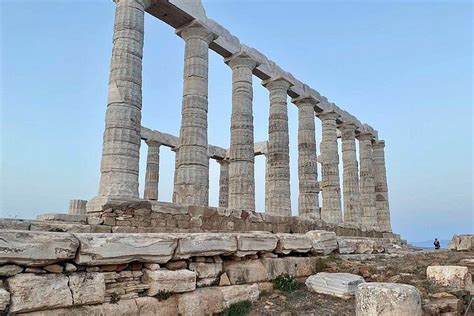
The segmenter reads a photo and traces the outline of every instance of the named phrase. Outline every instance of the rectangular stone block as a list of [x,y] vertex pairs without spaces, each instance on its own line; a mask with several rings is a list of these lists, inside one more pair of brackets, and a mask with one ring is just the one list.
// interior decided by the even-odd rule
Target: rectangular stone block
[[277,234],[278,240],[279,238],[278,244],[275,250],[276,253],[288,254],[292,252],[304,253],[310,251],[312,247],[312,243],[311,239],[301,234]]
[[360,276],[352,274],[346,273],[332,273],[320,272],[308,278],[305,283],[309,289],[315,292],[323,294],[331,295],[343,298],[348,298],[355,295],[355,291],[358,285],[366,281]]
[[74,222],[84,224],[88,223],[87,222],[87,216],[85,215],[68,214],[56,213],[45,213],[47,214],[42,214],[37,216],[37,220],[42,221],[49,221],[70,222]]
[[195,291],[179,295],[178,302],[178,315],[186,316],[205,315],[210,315],[220,313],[224,310],[223,303],[223,295],[219,288],[213,287],[208,288],[204,288],[196,289]]
[[336,237],[336,233],[330,231],[318,230],[310,231],[304,235],[309,238],[312,243],[312,247],[311,252],[316,254],[320,254],[327,255],[338,249],[338,246]]
[[235,253],[237,250],[237,241],[235,236],[230,234],[202,233],[197,233],[193,234],[185,234],[181,235],[178,244],[178,248],[173,259],[186,259],[195,256],[204,256],[227,255]]
[[184,269],[172,271],[170,270],[158,270],[152,271],[147,269],[143,269],[144,273],[142,278],[142,282],[150,286],[147,293],[148,296],[153,296],[157,294],[162,291],[173,293],[180,293],[192,291],[196,290],[196,272]]
[[24,312],[45,309],[52,309],[70,306],[73,304],[72,294],[68,286],[68,277],[64,275],[60,274],[37,275],[30,273],[22,273],[7,279],[7,283],[10,290],[11,300],[10,312]]
[[274,234],[263,232],[254,232],[250,233],[244,233],[236,234],[238,249],[237,256],[243,256],[251,254],[255,254],[265,252],[271,252],[277,247],[278,239]]
[[241,284],[259,282],[268,281],[267,271],[264,266],[260,260],[242,260],[238,261],[224,261],[224,271],[226,272],[231,284]]
[[170,234],[129,234],[116,233],[112,234],[75,234],[81,245],[78,253],[75,259],[75,262],[82,265],[100,265],[128,263],[134,261],[164,263],[170,260],[177,246],[177,236]]
[[92,304],[103,303],[105,300],[105,285],[104,274],[100,273],[80,273],[74,273],[69,276],[69,286],[72,293],[74,305]]
[[259,287],[256,283],[251,285],[236,285],[220,287],[218,289],[222,292],[223,300],[223,308],[229,308],[233,304],[244,301],[254,302],[258,300],[260,294]]
[[57,262],[74,258],[80,242],[71,234],[67,233],[45,232],[18,231],[16,230],[0,230],[0,264],[13,263],[28,266],[42,266]]
[[191,271],[195,271],[197,273],[197,277],[201,279],[206,278],[216,278],[222,271],[222,263],[217,263],[197,262],[193,262],[189,264],[189,268]]

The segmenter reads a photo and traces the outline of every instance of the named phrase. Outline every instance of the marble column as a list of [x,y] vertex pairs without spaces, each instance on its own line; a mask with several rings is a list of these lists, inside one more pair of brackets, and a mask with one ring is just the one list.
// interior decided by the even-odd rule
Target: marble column
[[253,100],[252,73],[253,69],[257,66],[257,62],[252,59],[245,53],[240,53],[225,60],[232,69],[232,108],[230,137],[229,162],[229,184],[228,207],[230,209],[255,211],[255,189],[254,166],[254,140],[253,111],[252,104]]
[[86,215],[86,208],[87,200],[84,200],[74,199],[69,201],[69,207],[68,214],[73,215]]
[[219,191],[219,207],[222,207],[227,208],[228,206],[229,183],[229,162],[226,158],[221,160],[217,160],[217,161],[220,165]]
[[387,231],[391,231],[391,225],[389,205],[388,196],[388,190],[386,173],[385,158],[384,147],[385,149],[385,142],[382,140],[372,142],[373,155],[375,186],[375,203],[377,215],[377,220],[378,226],[382,229]]
[[342,222],[341,198],[339,174],[339,160],[336,125],[336,120],[339,116],[334,110],[328,110],[318,115],[322,122],[322,140],[321,147],[322,181],[321,181],[323,204],[321,212],[321,219],[326,222],[331,223],[338,223]]
[[267,80],[262,83],[269,91],[270,106],[269,111],[267,166],[267,175],[265,203],[265,213],[278,216],[291,216],[290,170],[289,162],[289,144],[288,123],[287,92],[292,83],[282,77],[276,78]]
[[373,157],[372,141],[373,135],[368,132],[363,132],[356,137],[359,141],[360,181],[360,191],[362,211],[363,211],[362,222],[365,226],[370,228],[377,227],[377,216],[375,206],[375,185],[374,180]]
[[107,109],[105,119],[105,128],[103,139],[100,182],[98,196],[90,201],[87,207],[89,212],[100,211],[102,205],[111,199],[120,199],[125,200],[139,198],[138,186],[139,180],[139,162],[142,97],[142,61],[144,34],[144,0],[116,0],[116,5],[112,54],[109,79]]
[[361,222],[362,218],[362,210],[360,201],[359,182],[359,171],[356,150],[355,134],[356,124],[350,123],[343,123],[339,128],[342,135],[342,151],[343,173],[343,194],[344,216],[344,222],[352,223],[356,224]]
[[145,179],[144,199],[151,200],[158,200],[158,194],[159,172],[160,148],[161,143],[154,141],[148,141],[147,139],[146,143],[148,146],[147,159]]
[[177,168],[174,192],[176,204],[208,206],[209,180],[208,137],[207,133],[208,121],[207,117],[208,111],[208,60],[209,44],[217,37],[198,23],[194,21],[189,24],[177,30],[177,34],[183,38],[185,42],[184,77],[182,108],[182,115],[177,156]]
[[298,107],[298,177],[299,183],[298,214],[301,216],[306,216],[314,218],[321,218],[319,203],[319,187],[317,169],[317,158],[315,132],[315,117],[314,106],[319,102],[311,97],[299,97],[291,101]]

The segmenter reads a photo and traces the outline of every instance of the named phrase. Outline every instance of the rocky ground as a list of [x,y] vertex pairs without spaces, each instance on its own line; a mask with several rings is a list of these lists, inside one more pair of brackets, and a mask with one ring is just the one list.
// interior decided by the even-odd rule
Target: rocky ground
[[[466,312],[466,308],[472,296],[466,291],[440,287],[426,279],[426,268],[431,265],[458,265],[469,266],[470,272],[474,274],[474,252],[455,252],[444,250],[436,251],[432,250],[408,253],[402,256],[390,257],[383,255],[361,255],[341,256],[342,258],[335,256],[330,256],[320,261],[320,270],[326,272],[346,272],[361,275],[368,282],[390,282],[414,285],[421,292],[424,315],[474,315],[474,306],[471,305],[470,310]],[[256,303],[252,304],[249,315],[354,315],[355,302],[353,298],[347,300],[309,292],[304,284],[304,278],[294,290],[287,292],[275,290],[271,293],[264,293]]]

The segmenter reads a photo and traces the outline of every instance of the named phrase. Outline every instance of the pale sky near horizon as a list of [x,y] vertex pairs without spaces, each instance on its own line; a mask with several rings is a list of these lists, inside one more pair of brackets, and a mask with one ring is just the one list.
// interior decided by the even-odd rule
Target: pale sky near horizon
[[[202,0],[208,16],[226,27],[244,43],[258,49],[296,77],[379,131],[380,138],[386,140],[386,160],[393,230],[410,241],[422,241],[437,238],[450,240],[454,233],[474,233],[473,191],[473,94],[472,2],[468,1],[406,1],[344,0],[338,1]],[[32,218],[43,212],[66,212],[69,198],[91,199],[97,193],[112,36],[114,9],[113,1],[80,1],[4,0],[0,2],[1,56],[0,217]],[[179,135],[184,43],[168,25],[147,14],[145,22],[145,42],[143,66],[143,126]],[[209,143],[228,148],[231,105],[231,71],[219,55],[210,50],[209,69]],[[255,141],[267,140],[269,93],[254,76],[254,105]],[[289,100],[289,115],[292,199],[293,212],[297,213],[297,109]],[[160,200],[171,201],[175,154],[164,147],[161,151],[160,180]],[[257,210],[264,211],[264,157],[256,157]],[[217,206],[219,165],[212,160],[210,170],[210,205]],[[146,155],[146,145],[142,145],[140,172],[142,192]],[[319,150],[321,127],[318,118],[316,124]]]

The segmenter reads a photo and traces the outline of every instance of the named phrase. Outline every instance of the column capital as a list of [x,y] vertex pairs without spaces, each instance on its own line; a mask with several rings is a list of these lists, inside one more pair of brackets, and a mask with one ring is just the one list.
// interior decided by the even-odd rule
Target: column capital
[[263,81],[262,80],[262,85],[265,87],[270,90],[277,89],[288,90],[293,84],[287,79],[283,76],[282,77],[281,75],[274,78],[270,78]]
[[358,134],[357,133],[356,138],[360,141],[371,140],[375,137],[374,136],[372,133],[368,132],[362,132]]
[[185,41],[191,38],[198,38],[206,41],[208,45],[213,41],[217,39],[218,35],[211,31],[195,20],[192,21],[176,29],[176,34],[184,39]]
[[152,140],[146,139],[145,142],[149,147],[159,147],[163,144],[155,140]]
[[341,116],[333,109],[329,109],[327,110],[322,112],[317,114],[317,115],[322,121],[329,120],[335,120]]
[[383,140],[375,140],[374,142],[373,140],[372,147],[375,149],[383,149],[385,146],[385,141]]
[[248,69],[252,70],[258,66],[260,65],[260,63],[254,60],[251,56],[244,52],[239,52],[229,57],[224,59],[224,62],[229,65],[232,69],[240,67],[248,68]]
[[354,122],[350,121],[346,122],[344,122],[339,125],[338,128],[342,131],[348,130],[350,131],[354,130],[355,131],[358,127]]
[[316,98],[312,96],[308,95],[304,95],[293,98],[292,98],[291,102],[295,104],[298,108],[301,104],[302,105],[310,104],[314,106],[320,103],[320,101]]

